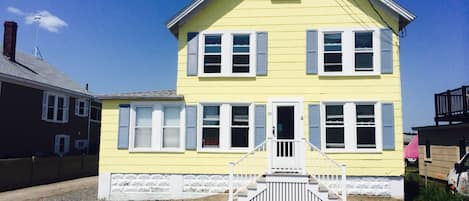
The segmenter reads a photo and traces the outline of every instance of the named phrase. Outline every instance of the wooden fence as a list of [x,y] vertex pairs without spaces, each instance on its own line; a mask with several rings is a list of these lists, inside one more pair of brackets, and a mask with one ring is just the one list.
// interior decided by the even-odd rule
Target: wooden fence
[[97,175],[98,165],[98,159],[96,155],[84,155],[80,156],[50,157],[37,157],[25,158],[3,159],[0,160],[0,192],[20,188],[44,184],[81,177]]

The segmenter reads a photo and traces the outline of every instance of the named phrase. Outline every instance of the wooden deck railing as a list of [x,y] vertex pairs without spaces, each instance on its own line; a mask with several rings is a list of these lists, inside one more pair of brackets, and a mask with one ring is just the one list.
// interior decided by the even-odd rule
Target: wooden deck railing
[[469,121],[469,107],[468,109],[469,101],[469,86],[463,86],[460,88],[446,91],[446,92],[435,94],[435,121],[438,126],[440,121],[448,121],[450,124],[455,121]]

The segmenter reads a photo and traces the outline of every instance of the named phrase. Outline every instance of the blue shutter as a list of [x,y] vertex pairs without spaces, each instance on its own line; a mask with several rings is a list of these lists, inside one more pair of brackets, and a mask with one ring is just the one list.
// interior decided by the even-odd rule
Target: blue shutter
[[392,103],[383,103],[382,106],[382,120],[383,140],[383,149],[386,150],[394,150],[395,148],[395,139],[394,118],[394,108]]
[[318,148],[321,149],[321,135],[320,116],[320,105],[318,104],[311,104],[308,106],[308,110],[309,116],[308,115],[309,129],[309,142]]
[[266,138],[266,106],[263,104],[259,104],[255,105],[255,146],[257,146],[264,142]]
[[393,72],[393,50],[392,52],[393,47],[392,36],[393,32],[389,29],[381,29],[380,37],[381,49],[381,73],[384,74],[392,74]]
[[256,62],[256,74],[259,75],[267,75],[268,61],[268,33],[266,32],[258,32],[256,38],[257,43]]
[[187,51],[188,49],[187,56],[187,76],[197,76],[198,72],[198,48],[199,50],[198,43],[198,33],[196,32],[189,32],[187,35],[188,42],[187,43]]
[[307,71],[306,69],[307,74],[317,74],[318,72],[318,31],[316,30],[307,30],[306,37],[306,65]]
[[119,119],[118,138],[118,149],[128,149],[129,143],[129,135],[130,115],[130,105],[126,104],[121,104],[123,105],[119,105]]
[[185,121],[186,127],[186,149],[189,150],[196,150],[197,148],[197,106],[186,106],[186,123]]

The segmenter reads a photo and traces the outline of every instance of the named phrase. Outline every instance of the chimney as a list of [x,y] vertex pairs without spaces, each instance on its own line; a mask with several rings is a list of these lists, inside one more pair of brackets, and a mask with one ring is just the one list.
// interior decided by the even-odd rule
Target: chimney
[[5,21],[4,26],[4,32],[3,51],[3,55],[4,55],[10,59],[11,61],[15,61],[16,46],[17,28],[18,27],[16,22],[12,21]]

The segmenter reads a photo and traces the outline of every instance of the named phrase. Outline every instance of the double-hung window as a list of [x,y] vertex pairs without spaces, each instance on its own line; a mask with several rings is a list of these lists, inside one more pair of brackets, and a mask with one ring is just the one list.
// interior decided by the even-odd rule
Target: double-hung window
[[357,148],[376,148],[376,133],[375,108],[373,104],[364,104],[366,105],[357,104],[356,107],[356,123],[357,131],[356,129],[357,135]]
[[338,72],[342,71],[342,33],[340,32],[333,32],[329,33],[324,33],[324,71],[327,72]]
[[368,31],[364,32],[360,31],[361,32],[356,32],[354,33],[355,37],[355,71],[373,71],[374,56],[373,49],[373,32]]
[[51,122],[64,123],[68,122],[69,99],[70,98],[65,96],[51,93],[47,92],[44,93],[43,102],[43,111],[42,118],[43,120]]
[[135,152],[142,151],[146,152],[171,151],[182,151],[184,147],[184,140],[185,129],[182,122],[185,117],[184,110],[182,104],[178,103],[154,102],[139,102],[132,104],[131,122],[130,145],[131,145],[130,150]]
[[247,148],[249,145],[249,106],[232,106],[232,110],[231,131],[231,147],[235,148],[238,147]]
[[150,148],[152,145],[152,131],[153,107],[136,107],[135,110],[135,120],[134,147],[137,148]]
[[325,103],[323,107],[324,117],[325,117],[323,125],[325,144],[326,145],[322,147],[329,151],[359,151],[368,152],[379,151],[383,148],[380,144],[382,139],[380,125],[381,115],[379,103],[367,102],[333,102],[329,103]]
[[203,69],[204,73],[221,73],[222,59],[222,35],[220,34],[213,34],[208,35],[205,35],[204,59],[204,67]]
[[213,105],[211,106],[203,106],[203,118],[202,139],[202,147],[210,147],[215,148],[219,147],[220,143],[220,106],[218,105]]
[[232,73],[249,73],[250,69],[250,35],[248,34],[234,34],[233,37],[233,47],[232,68]]
[[202,103],[199,108],[199,118],[201,119],[199,127],[198,148],[201,151],[213,151],[217,152],[230,151],[247,151],[250,147],[254,146],[254,133],[252,128],[254,124],[253,119],[253,108],[251,104],[247,103]]
[[166,148],[176,148],[180,147],[180,114],[181,108],[178,106],[165,106],[164,108],[163,133],[163,147]]
[[344,112],[343,105],[327,105],[326,108],[326,148],[345,148],[344,133],[344,127],[345,129],[344,120]]
[[202,44],[199,48],[200,53],[199,56],[199,68],[198,72],[200,76],[207,76],[211,77],[215,76],[228,77],[232,76],[235,77],[255,76],[256,50],[256,36],[255,32],[247,31],[239,31],[235,32],[229,31],[207,31],[202,33],[198,44]]

